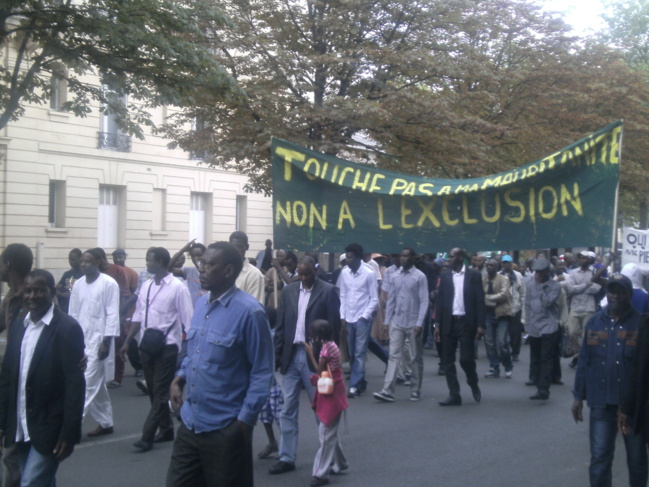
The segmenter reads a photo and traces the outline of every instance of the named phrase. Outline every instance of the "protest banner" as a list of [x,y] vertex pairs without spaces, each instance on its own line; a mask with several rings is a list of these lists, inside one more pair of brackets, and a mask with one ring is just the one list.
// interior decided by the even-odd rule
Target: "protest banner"
[[306,251],[339,252],[350,242],[356,242],[368,249],[384,252],[397,252],[404,246],[411,246],[422,252],[446,250],[456,246],[472,249],[532,249],[557,247],[610,246],[615,222],[615,203],[619,175],[622,122],[616,122],[547,157],[502,173],[486,177],[461,180],[426,178],[384,170],[369,164],[357,164],[276,139],[272,143],[274,241],[276,248]]
[[629,227],[625,227],[623,230],[622,253],[622,265],[631,264],[629,263],[636,264],[641,268],[649,270],[649,230],[640,230]]

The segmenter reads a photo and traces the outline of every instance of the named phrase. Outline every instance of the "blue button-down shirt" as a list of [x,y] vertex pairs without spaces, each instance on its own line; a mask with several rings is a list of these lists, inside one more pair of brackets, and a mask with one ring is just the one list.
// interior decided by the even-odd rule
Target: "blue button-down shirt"
[[269,324],[264,309],[256,299],[233,286],[214,302],[208,302],[209,294],[198,299],[187,339],[187,354],[177,375],[185,379],[186,399],[181,409],[181,417],[185,425],[196,433],[212,431],[224,428],[235,418],[249,425],[254,425],[269,393],[273,376],[274,353]]
[[627,393],[631,383],[637,359],[637,337],[641,314],[632,308],[618,321],[614,320],[608,313],[608,307],[596,314],[589,320],[584,333],[584,339],[580,354],[575,378],[574,395],[575,399],[586,400],[591,408],[603,408],[609,405],[619,405],[622,399]]

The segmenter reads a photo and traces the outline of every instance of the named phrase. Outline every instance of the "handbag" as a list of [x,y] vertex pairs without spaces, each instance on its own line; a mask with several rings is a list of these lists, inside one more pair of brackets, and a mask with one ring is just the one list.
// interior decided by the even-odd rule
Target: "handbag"
[[575,343],[573,339],[572,339],[566,326],[560,325],[561,331],[559,346],[559,353],[562,358],[568,358],[573,357],[576,353],[575,346],[574,348]]
[[165,334],[161,330],[157,329],[148,328],[149,297],[153,281],[152,281],[147,292],[144,331],[139,347],[140,351],[149,355],[156,355],[160,353],[166,344],[166,339],[173,326],[170,326]]

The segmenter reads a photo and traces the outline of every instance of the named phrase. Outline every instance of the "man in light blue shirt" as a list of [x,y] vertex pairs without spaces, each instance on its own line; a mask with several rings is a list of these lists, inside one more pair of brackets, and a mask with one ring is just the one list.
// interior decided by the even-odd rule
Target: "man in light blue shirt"
[[[177,487],[203,485],[215,485],[244,487],[253,485],[252,449],[252,429],[269,393],[273,374],[273,345],[268,322],[264,309],[256,299],[235,287],[235,281],[243,266],[241,255],[234,246],[226,242],[217,242],[208,247],[199,266],[199,277],[202,287],[210,292],[197,301],[191,326],[187,334],[187,355],[169,390],[172,410],[181,412],[181,423],[176,436],[167,478],[167,487]],[[183,388],[187,385],[186,399],[183,403]]]
[[[382,390],[372,395],[378,400],[384,402],[394,402],[394,397],[397,368],[403,357],[412,370],[411,391],[410,401],[419,401],[423,376],[423,350],[422,331],[429,301],[428,285],[426,277],[423,273],[414,267],[416,254],[413,248],[404,248],[400,255],[401,268],[394,273],[388,296],[386,309],[385,322],[390,328],[390,346],[388,366]],[[406,339],[410,341],[410,347],[404,347]]]
[[355,398],[366,388],[364,373],[372,320],[378,305],[378,286],[375,273],[368,267],[362,264],[363,250],[359,244],[351,243],[346,248],[346,259],[349,265],[342,270],[339,278],[340,298],[341,303],[340,312],[341,319],[347,330],[348,349],[351,365],[350,387],[348,397]]

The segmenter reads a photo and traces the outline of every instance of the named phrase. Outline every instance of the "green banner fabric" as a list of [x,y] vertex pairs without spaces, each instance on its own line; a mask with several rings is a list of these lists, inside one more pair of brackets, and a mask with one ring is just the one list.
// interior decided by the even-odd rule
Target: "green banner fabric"
[[371,165],[357,164],[276,139],[272,141],[274,247],[290,250],[330,252],[342,252],[347,243],[356,242],[371,252],[398,252],[405,246],[413,247],[419,252],[445,251],[453,247],[472,249],[532,249],[587,246],[610,246],[613,232],[616,190],[619,177],[622,124],[621,120],[545,158],[493,176],[461,180],[426,178],[383,170]]

